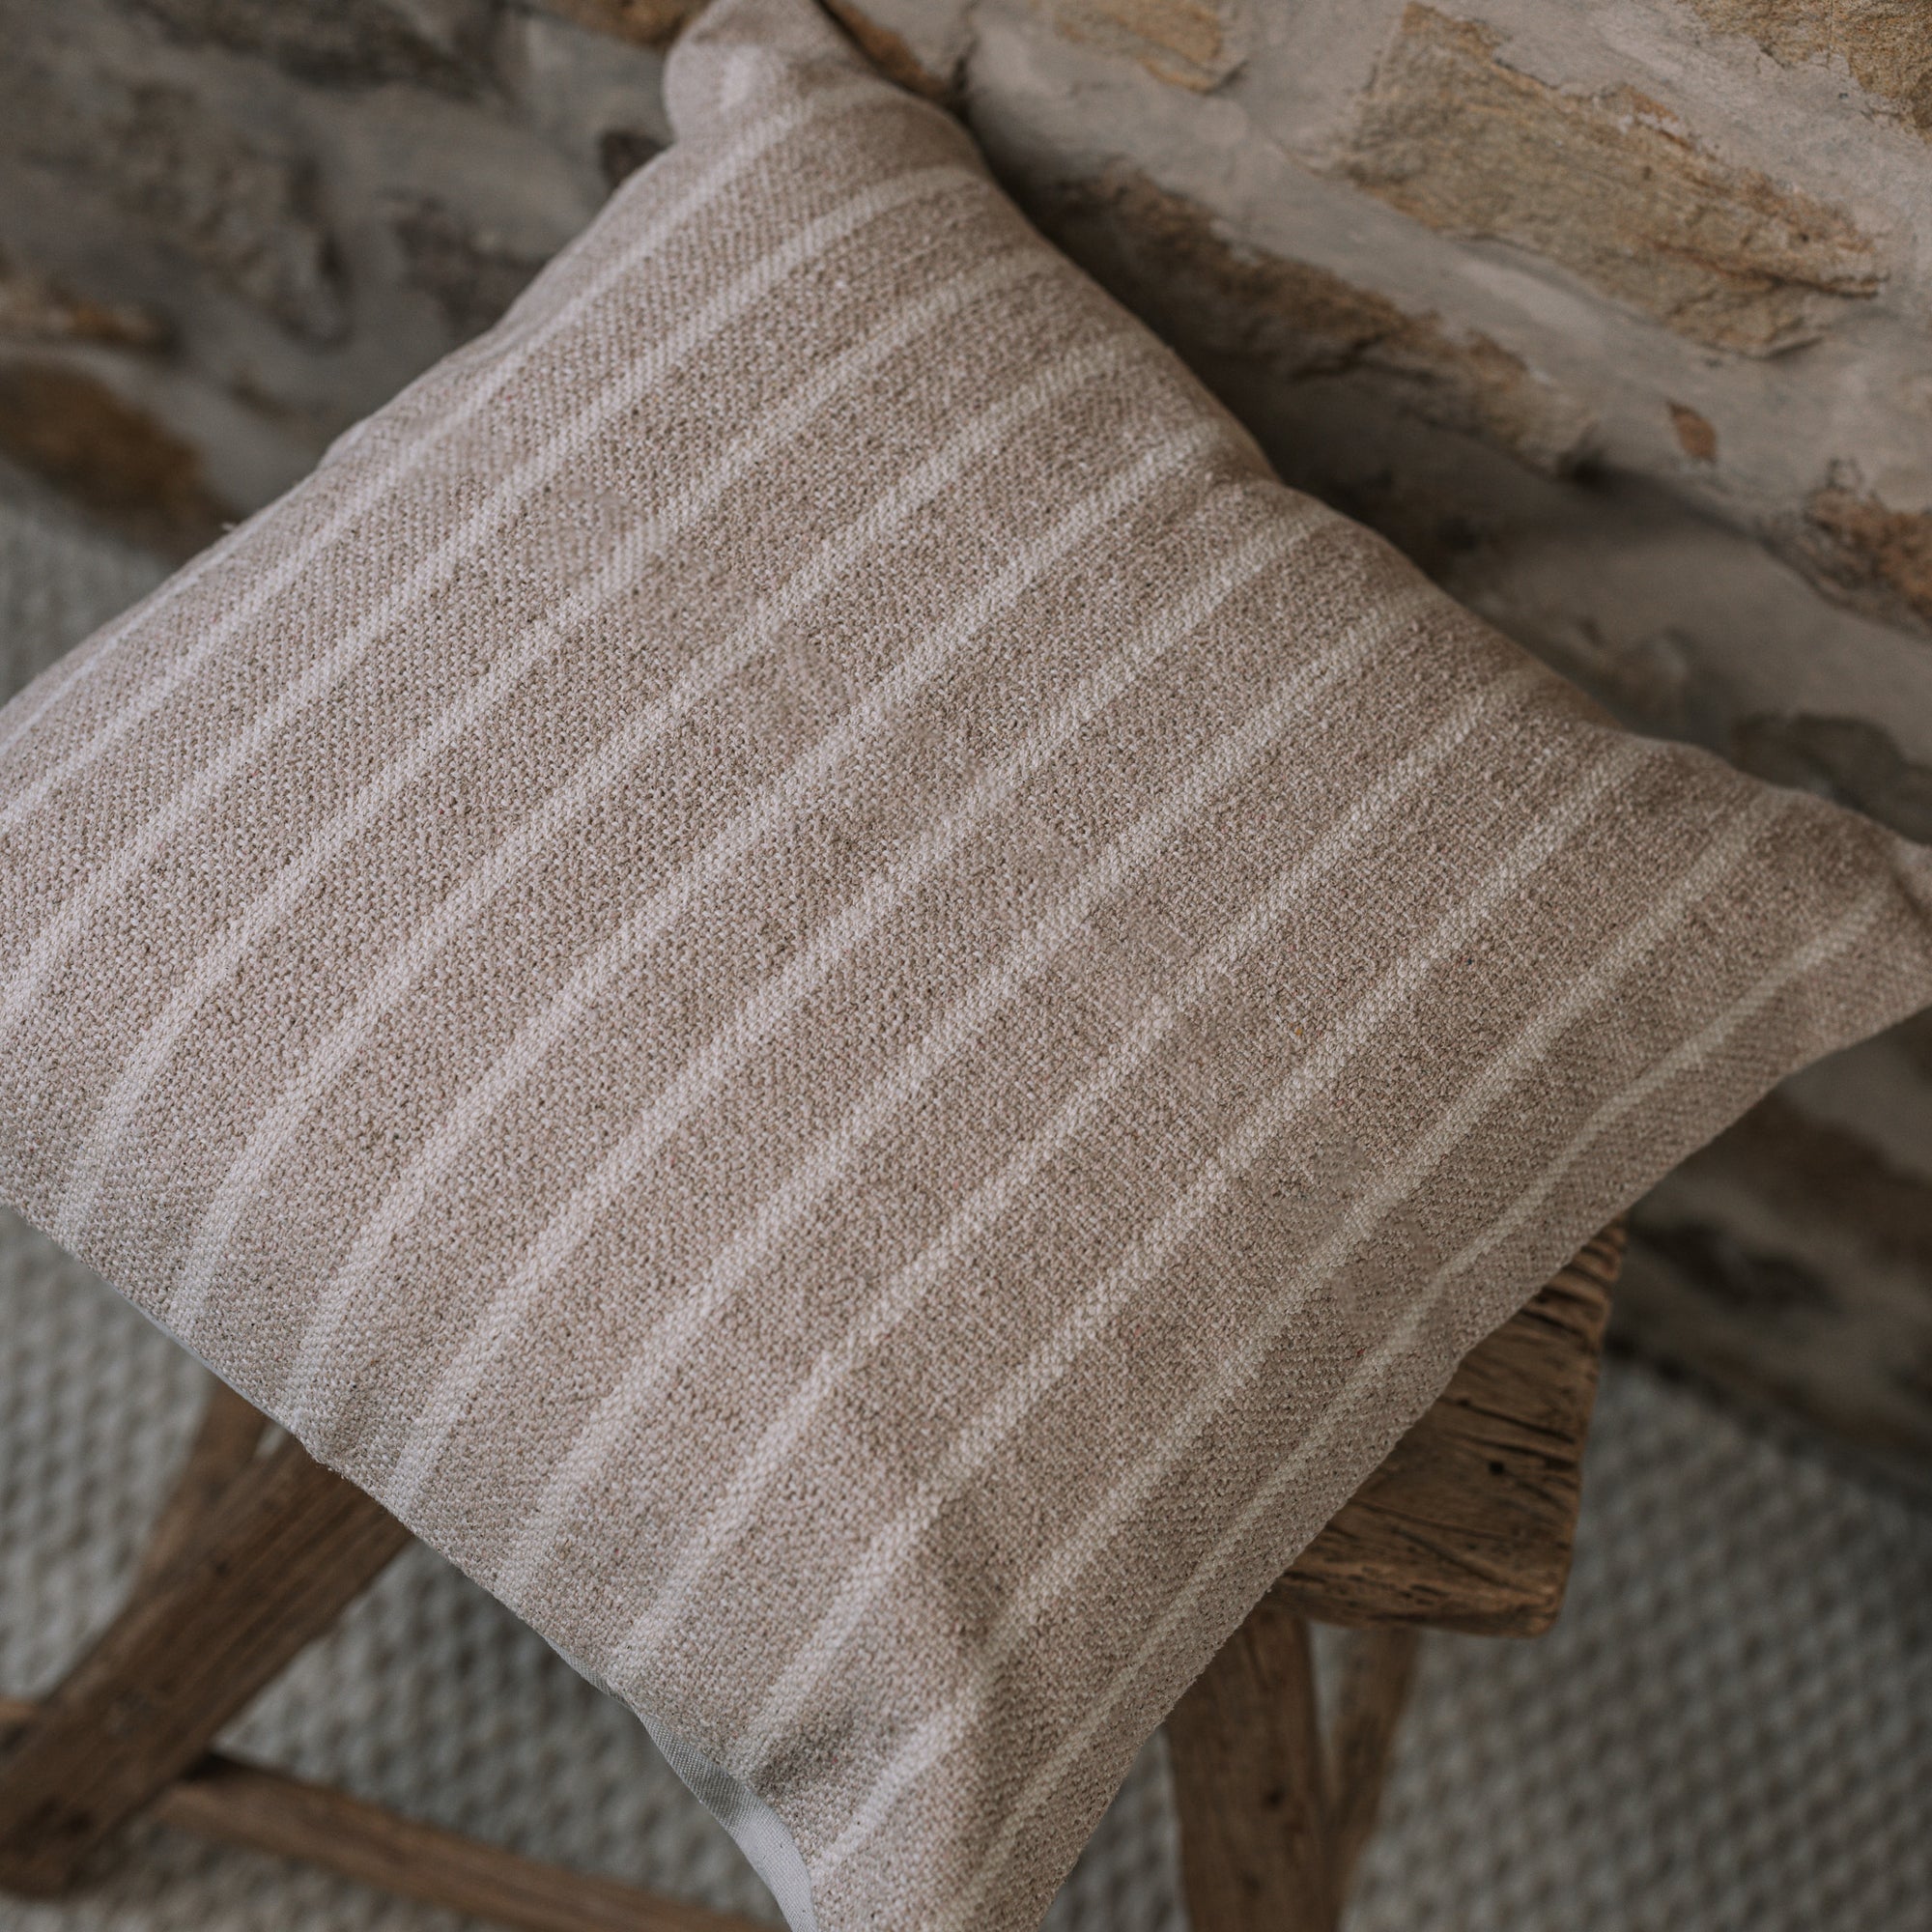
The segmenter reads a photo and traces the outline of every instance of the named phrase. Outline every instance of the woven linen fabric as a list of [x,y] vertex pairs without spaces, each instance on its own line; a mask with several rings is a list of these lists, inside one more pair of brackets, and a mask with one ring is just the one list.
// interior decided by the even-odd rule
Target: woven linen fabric
[[676,147],[638,176],[496,328],[338,444],[317,472],[0,712],[0,1192],[639,1712],[676,1767],[732,1826],[800,1928],[1031,1926],[1146,1736],[1249,1608],[1492,1326],[1605,1219],[1788,1070],[1932,999],[1932,856],[1818,799],[1760,786],[1700,753],[1635,740],[1350,523],[1279,487],[1249,440],[1159,346],[1030,231],[946,115],[879,80],[807,0],[721,0],[668,64]]

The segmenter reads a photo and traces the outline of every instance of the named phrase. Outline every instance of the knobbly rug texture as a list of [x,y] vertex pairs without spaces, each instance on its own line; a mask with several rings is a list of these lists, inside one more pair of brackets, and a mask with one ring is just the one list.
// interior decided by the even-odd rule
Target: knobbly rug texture
[[[1349,1932],[1913,1932],[1932,1921],[1932,1508],[1864,1480],[1813,1449],[1777,1441],[1645,1369],[1612,1359],[1593,1436],[1577,1563],[1567,1610],[1553,1634],[1534,1643],[1431,1637]],[[483,1591],[418,1545],[234,1728],[227,1747],[496,1841],[779,1922],[726,1834],[676,1780],[627,1710],[596,1692]],[[9,1216],[0,1222],[0,1690],[37,1691],[113,1607],[196,1415],[204,1373],[96,1278]],[[0,1899],[0,1932],[447,1932],[465,1921],[289,1864],[143,1827],[132,1832],[84,1896],[51,1907]],[[1183,1932],[1165,1762],[1157,1741],[1143,1755],[1048,1918],[1049,1932]]]

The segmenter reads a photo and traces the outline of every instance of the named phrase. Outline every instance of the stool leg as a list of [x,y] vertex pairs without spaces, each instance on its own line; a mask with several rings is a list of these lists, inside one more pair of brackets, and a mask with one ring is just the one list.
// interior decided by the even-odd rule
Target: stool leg
[[44,1702],[0,1764],[0,1888],[35,1894],[54,1894],[71,1884],[88,1853],[124,1821],[154,1801],[233,1718],[355,1599],[410,1539],[407,1531],[360,1490],[312,1461],[292,1438],[236,1477],[185,1547],[128,1606]]
[[1329,1840],[1329,1808],[1307,1624],[1265,1598],[1168,1717],[1167,1729],[1180,1831],[1184,1889],[1193,1932],[1335,1932],[1337,1897]]
[[[222,1843],[308,1861],[371,1886],[527,1932],[765,1932],[751,1918],[684,1903],[611,1879],[543,1862],[392,1812],[344,1792],[211,1752],[156,1798],[151,1814],[167,1826]],[[36,1706],[0,1697],[0,1725],[32,1721]]]
[[253,1462],[269,1420],[225,1384],[213,1378],[197,1433],[173,1489],[164,1501],[150,1531],[129,1595],[138,1598],[194,1540],[234,1480]]
[[[0,1698],[0,1745],[9,1731],[39,1744],[39,1753],[0,1765],[0,1807],[29,1802],[25,1830],[66,1840],[57,1869],[42,1869],[22,1852],[18,1820],[0,1849],[0,1887],[49,1891],[77,1859],[75,1841],[96,1842],[99,1822],[122,1809],[191,1728],[206,1728],[216,1705],[233,1703],[248,1678],[268,1670],[276,1650],[325,1623],[327,1603],[378,1570],[400,1532],[374,1503],[313,1463],[292,1443],[275,1456],[280,1471],[235,1497],[240,1481],[254,1470],[267,1417],[216,1381],[175,1487],[158,1512],[130,1594],[130,1607],[47,1703]],[[609,1879],[541,1862],[383,1809],[352,1795],[210,1752],[147,1800],[151,1816],[201,1836],[309,1861],[395,1892],[534,1932],[759,1932],[751,1919],[689,1905]],[[266,1513],[298,1571],[288,1610],[266,1644],[258,1636],[221,1657],[223,1682],[211,1688],[215,1703],[191,1698],[160,1735],[144,1734],[138,1707],[109,1735],[101,1722],[104,1695],[119,1681],[135,1697],[141,1654],[169,1674],[168,1652],[197,1627],[195,1611],[171,1573],[179,1566],[205,1591],[204,1545],[234,1550],[261,1526]],[[89,1748],[126,1761],[104,1794],[73,1775],[73,1752]],[[157,1654],[153,1620],[156,1596],[166,1605]],[[223,1625],[223,1643],[238,1635],[233,1622]]]
[[1395,1626],[1349,1633],[1337,1707],[1329,1730],[1327,1758],[1334,1886],[1338,1903],[1347,1898],[1357,1863],[1375,1824],[1396,1730],[1411,1680],[1418,1634],[1413,1627]]

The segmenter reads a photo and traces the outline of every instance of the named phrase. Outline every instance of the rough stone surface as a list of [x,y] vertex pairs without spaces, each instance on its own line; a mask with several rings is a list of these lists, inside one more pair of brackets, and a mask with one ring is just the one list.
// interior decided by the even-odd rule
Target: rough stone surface
[[1672,402],[1669,412],[1672,427],[1686,455],[1698,462],[1714,463],[1718,455],[1718,440],[1715,426],[1698,412],[1685,405]]
[[667,140],[657,54],[529,0],[358,0],[345,9],[264,0],[0,0],[0,338],[74,355],[194,445],[212,492],[246,509],[289,487],[336,435],[492,318],[532,270],[587,220],[611,186]]
[[1499,36],[1484,26],[1411,4],[1366,95],[1343,164],[1350,180],[1407,214],[1451,234],[1512,242],[1560,265],[1610,295],[1714,347],[1766,355],[1815,338],[1845,299],[1873,297],[1885,278],[1878,248],[1845,211],[1719,157],[1665,104],[1625,84],[1586,94],[1567,93],[1515,70],[1498,57]]
[[172,37],[193,46],[213,46],[267,58],[294,75],[327,84],[359,86],[403,82],[456,93],[471,93],[484,75],[481,55],[491,13],[487,0],[457,0],[433,7],[413,7],[391,0],[330,0],[325,5],[290,4],[290,0],[130,0],[133,7]]
[[1585,449],[1592,425],[1588,411],[1485,334],[1457,332],[1433,313],[1414,313],[1317,265],[1236,246],[1218,232],[1210,211],[1119,165],[1093,183],[1066,188],[1041,211],[1058,238],[1103,280],[1152,312],[1163,332],[1202,365],[1232,357],[1259,365],[1265,380],[1288,384],[1361,375],[1426,422],[1480,439],[1535,469],[1558,474],[1574,466]]
[[172,555],[186,556],[213,540],[235,515],[210,492],[195,448],[102,383],[73,367],[29,362],[0,366],[0,453],[80,502],[114,529]]
[[1136,60],[1154,77],[1199,92],[1208,92],[1226,80],[1241,62],[1236,39],[1218,0],[1041,0],[1059,31],[1070,39]]
[[1873,495],[1843,487],[1827,487],[1809,497],[1795,551],[1822,585],[1882,617],[1905,617],[1932,629],[1932,512],[1893,508]]
[[[1780,781],[1827,790],[1919,837],[1932,823],[1932,14],[1926,0],[826,0],[885,71],[963,116],[1028,211],[1171,339],[1259,437],[1284,476],[1375,525],[1460,596],[1644,729],[1693,739]],[[526,277],[666,140],[660,55],[693,0],[0,0],[0,445],[45,481],[175,553],[288,486],[339,432],[498,312]],[[1751,1125],[1645,1208],[1628,1304],[1633,1335],[1887,1450],[1932,1451],[1932,1402],[1900,1365],[1931,1359],[1932,1257],[1911,1233],[1932,1175],[1932,1029],[1875,1043],[1784,1090],[1785,1122]],[[1791,1179],[1799,1129],[1877,1164],[1837,1219]]]
[[654,49],[667,47],[685,24],[699,11],[703,0],[541,0],[549,9],[582,26]]
[[132,307],[100,302],[71,293],[53,280],[25,268],[18,268],[0,254],[0,342],[86,343],[153,349],[166,340],[166,325],[155,314]]
[[215,122],[190,91],[159,83],[97,86],[83,94],[67,84],[67,70],[17,62],[0,70],[0,137],[22,158],[95,192],[289,331],[320,345],[339,339],[347,327],[337,245],[319,213],[313,166],[303,157],[270,151],[238,128]]
[[1932,843],[1932,764],[1908,759],[1883,726],[1862,719],[1800,714],[1796,716],[1761,716],[1743,719],[1734,729],[1729,749],[1736,761],[1768,781],[1817,792],[1880,819],[1915,839]]
[[1747,36],[1777,61],[1788,66],[1816,61],[1846,70],[1862,88],[1900,110],[1905,121],[1932,140],[1932,20],[1923,0],[1688,0],[1700,16],[1719,31]]
[[1692,1158],[1648,1199],[1636,1218],[1630,1269],[1621,1290],[1623,1325],[1759,1403],[1794,1408],[1836,1433],[1860,1439],[1909,1477],[1925,1481],[1926,1417],[1932,1410],[1932,1308],[1918,1286],[1932,1275],[1932,1181],[1897,1163],[1868,1138],[1776,1096]]
[[952,94],[957,70],[942,74],[924,65],[903,37],[879,23],[851,0],[824,0],[828,9],[880,70],[898,84],[930,99],[945,100]]

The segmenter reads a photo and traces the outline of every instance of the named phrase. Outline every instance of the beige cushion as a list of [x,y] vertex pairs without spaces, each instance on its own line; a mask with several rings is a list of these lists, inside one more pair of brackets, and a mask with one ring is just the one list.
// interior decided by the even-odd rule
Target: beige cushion
[[635,1707],[761,1861],[801,1927],[1032,1926],[1140,1743],[1253,1604],[1493,1324],[1592,1231],[1788,1070],[1932,999],[1931,856],[1817,799],[1759,786],[1700,753],[1639,741],[1430,586],[1376,538],[1276,484],[1249,440],[1161,348],[1032,234],[944,114],[876,79],[805,0],[724,0],[670,63],[677,148],[638,176],[497,327],[343,441],[315,475],[27,691],[0,718],[0,1191]]

